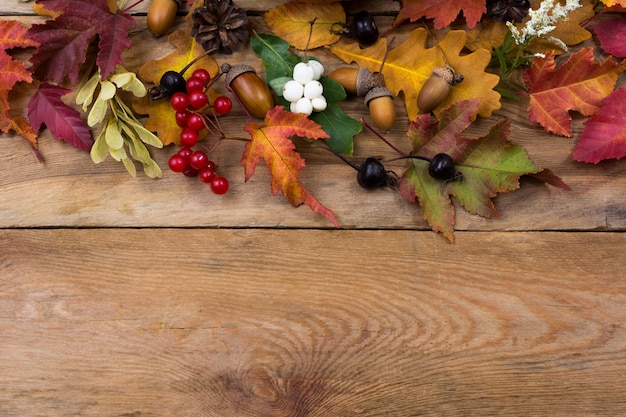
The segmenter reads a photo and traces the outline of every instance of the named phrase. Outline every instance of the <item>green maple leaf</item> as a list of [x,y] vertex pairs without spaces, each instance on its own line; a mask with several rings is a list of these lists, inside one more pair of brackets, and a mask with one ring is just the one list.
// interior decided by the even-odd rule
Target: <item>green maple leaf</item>
[[492,200],[497,194],[519,188],[519,178],[523,175],[536,174],[544,170],[534,165],[523,148],[509,140],[511,119],[503,119],[496,123],[485,136],[475,139],[462,137],[460,133],[468,127],[475,117],[478,106],[478,100],[469,100],[458,103],[443,111],[439,120],[435,120],[429,115],[422,115],[410,124],[408,133],[413,145],[412,155],[418,155],[431,158],[438,153],[445,153],[451,156],[455,163],[456,168],[463,176],[462,180],[446,182],[432,177],[428,174],[429,162],[418,159],[410,159],[411,163],[400,179],[400,192],[404,199],[413,202],[417,200],[422,208],[422,216],[431,226],[434,231],[440,232],[450,240],[454,239],[454,231],[455,209],[451,198],[454,197],[468,212],[488,218],[500,215]]

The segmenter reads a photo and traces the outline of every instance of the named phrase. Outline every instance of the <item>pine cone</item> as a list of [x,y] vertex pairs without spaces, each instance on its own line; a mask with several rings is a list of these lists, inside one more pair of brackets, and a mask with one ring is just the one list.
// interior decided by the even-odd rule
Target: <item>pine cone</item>
[[204,0],[204,7],[199,7],[194,10],[192,14],[193,25],[191,30],[191,34],[203,47],[207,51],[214,49],[219,50],[225,53],[229,54],[238,49],[241,43],[247,41],[250,36],[247,26],[248,24],[248,18],[245,11],[234,6],[232,0]]
[[530,0],[487,0],[487,15],[491,16],[495,20],[520,22],[528,15],[528,11],[530,7]]

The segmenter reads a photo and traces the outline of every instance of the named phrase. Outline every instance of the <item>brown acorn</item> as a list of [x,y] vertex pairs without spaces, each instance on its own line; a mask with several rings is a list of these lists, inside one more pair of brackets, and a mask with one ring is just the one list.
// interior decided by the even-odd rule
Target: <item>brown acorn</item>
[[268,86],[257,74],[253,67],[245,64],[240,64],[232,66],[228,64],[223,64],[221,68],[222,72],[226,74],[225,84],[230,86],[243,105],[252,116],[259,118],[264,118],[267,111],[274,107],[274,102],[272,93]]
[[370,72],[367,68],[358,68],[347,67],[334,70],[328,77],[340,83],[348,94],[355,94],[358,96],[365,96],[372,88],[385,86],[380,73],[374,74]]
[[155,36],[161,36],[171,27],[176,17],[177,12],[180,6],[179,0],[153,0],[147,14],[147,26],[150,32]]
[[418,96],[417,103],[420,113],[429,113],[441,104],[449,94],[451,86],[455,85],[463,81],[463,75],[456,73],[452,67],[447,66],[438,67],[433,70],[429,78],[422,87]]
[[396,112],[393,99],[394,97],[392,92],[388,89],[384,87],[373,87],[366,95],[364,99],[365,105],[369,107],[370,115],[377,128],[384,130],[389,130],[394,126],[396,119]]

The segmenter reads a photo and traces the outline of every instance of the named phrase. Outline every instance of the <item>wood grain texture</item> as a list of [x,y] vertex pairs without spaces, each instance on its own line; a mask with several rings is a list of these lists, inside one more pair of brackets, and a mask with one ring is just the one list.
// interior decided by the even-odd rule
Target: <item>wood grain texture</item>
[[626,413],[626,386],[622,383],[626,365],[626,281],[622,272],[626,235],[609,233],[460,233],[454,247],[428,232],[395,231],[211,230],[158,230],[81,229],[75,230],[8,230],[0,232],[0,360],[3,383],[0,387],[0,415],[14,417],[30,415],[115,416],[404,416],[415,415],[480,416],[502,415],[513,416],[545,415],[564,416],[619,415]]
[[[527,99],[506,103],[490,120],[479,120],[467,133],[474,138],[484,134],[500,117],[512,118],[512,140],[523,146],[538,166],[550,168],[573,189],[566,192],[524,177],[520,189],[495,198],[501,217],[483,220],[458,209],[455,244],[429,231],[416,206],[404,202],[392,188],[367,193],[356,185],[354,170],[312,144],[296,143],[307,162],[301,179],[320,202],[333,209],[343,228],[338,230],[305,207],[293,209],[283,197],[270,195],[268,170],[260,166],[250,182],[244,183],[241,165],[242,141],[226,141],[220,153],[220,169],[232,182],[227,196],[215,197],[201,183],[164,170],[164,179],[131,178],[121,165],[110,160],[95,166],[87,155],[43,133],[39,146],[45,162],[39,163],[23,138],[0,133],[0,417],[141,417],[492,416],[626,416],[626,276],[623,270],[626,260],[626,168],[623,161],[606,161],[597,165],[574,163],[570,156],[576,140],[547,135],[526,116]],[[123,55],[126,67],[136,71],[145,61],[165,56],[173,49],[164,38],[157,40],[145,29],[146,1],[133,10],[138,25],[131,34],[134,47]],[[363,8],[376,12],[381,32],[390,27],[400,2],[345,2],[350,12]],[[0,16],[29,25],[44,20],[31,12],[32,2],[0,1]],[[375,136],[365,132],[357,137],[354,158],[396,156]],[[397,147],[408,148],[406,115],[400,98],[395,100],[400,120],[387,136]],[[249,10],[256,29],[267,31],[260,14],[281,2],[241,0],[236,3]],[[228,136],[242,137],[246,117],[238,106],[223,122]],[[251,63],[263,75],[262,63],[248,48],[219,60]],[[11,95],[13,111],[25,107],[29,87],[19,84]],[[353,118],[365,115],[361,99],[350,99],[341,105]],[[325,49],[314,51],[330,70],[344,65]],[[152,153],[162,168],[175,150],[171,147]],[[397,43],[420,23],[403,25],[395,34]],[[585,118],[572,114],[575,135],[581,132]],[[173,30],[184,28],[182,12]],[[402,172],[402,161],[387,167]]]

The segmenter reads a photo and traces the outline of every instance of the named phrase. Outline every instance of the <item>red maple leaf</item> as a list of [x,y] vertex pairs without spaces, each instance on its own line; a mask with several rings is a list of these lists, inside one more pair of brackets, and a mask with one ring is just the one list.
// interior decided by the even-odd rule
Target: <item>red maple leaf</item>
[[28,118],[33,129],[38,132],[43,124],[47,126],[55,139],[65,141],[76,147],[89,152],[93,144],[93,139],[89,128],[81,118],[79,112],[65,104],[61,99],[61,97],[71,92],[71,90],[46,83],[42,83],[35,94],[30,99],[28,105]]
[[434,19],[434,25],[435,29],[442,29],[448,26],[455,21],[458,15],[462,12],[465,17],[466,23],[469,28],[473,28],[480,20],[482,16],[486,11],[486,2],[482,0],[403,0],[402,7],[393,26],[398,26],[406,20],[413,22],[423,17]]
[[53,12],[63,11],[61,15],[42,24],[34,25],[29,29],[29,37],[42,45],[31,58],[34,74],[42,80],[51,80],[61,84],[67,75],[73,85],[78,82],[80,67],[85,61],[89,44],[95,39],[99,40],[96,62],[100,69],[102,78],[105,79],[114,72],[116,65],[122,64],[122,52],[130,47],[131,43],[128,32],[135,24],[133,17],[123,11],[111,12],[107,0],[40,0],[36,3]]
[[602,49],[616,57],[621,58],[626,57],[626,16],[622,16],[618,18],[608,19],[589,27],[596,35],[600,42]]
[[576,161],[597,163],[606,159],[619,159],[626,156],[626,114],[624,111],[624,105],[626,102],[626,88],[619,88],[604,100],[603,106],[599,113],[586,121],[584,129],[573,152],[573,157]]
[[570,56],[567,62],[556,68],[554,52],[549,52],[545,58],[535,58],[530,68],[525,71],[524,76],[526,86],[530,92],[529,115],[531,121],[541,124],[547,132],[568,137],[572,136],[571,118],[567,112],[574,110],[585,116],[595,115],[600,109],[603,99],[613,91],[618,76],[626,67],[626,61],[619,64],[611,57],[598,64],[594,59],[594,47],[587,47],[580,50]]
[[250,135],[252,140],[246,144],[241,163],[244,167],[245,181],[249,180],[252,176],[258,163],[263,159],[268,167],[272,176],[271,189],[275,196],[280,190],[288,199],[292,206],[297,207],[303,204],[308,205],[313,211],[322,215],[332,222],[337,228],[339,225],[332,211],[319,203],[300,181],[299,172],[305,165],[305,161],[295,150],[295,145],[290,137],[295,136],[313,139],[325,139],[329,138],[328,134],[316,123],[303,114],[284,111],[284,107],[278,106],[267,112],[263,125],[253,122],[246,124],[245,129]]

